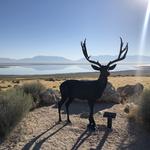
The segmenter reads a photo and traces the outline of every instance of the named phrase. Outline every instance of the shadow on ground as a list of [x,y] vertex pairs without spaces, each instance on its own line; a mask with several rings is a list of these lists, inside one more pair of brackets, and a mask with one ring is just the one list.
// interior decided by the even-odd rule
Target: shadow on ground
[[[100,134],[104,133],[103,134],[102,138],[101,138],[99,143],[97,144],[96,148],[92,149],[93,150],[98,150],[102,149],[103,145],[104,147],[105,141],[106,141],[108,136],[111,131],[111,129],[110,131],[107,127],[106,129],[106,126],[102,125],[98,125],[97,127],[97,131],[95,132],[100,132]],[[81,145],[91,136],[93,136],[91,135],[96,133],[92,132],[91,132],[86,129],[77,139],[73,146],[72,146],[71,150],[78,150]]]
[[[99,137],[99,134],[103,134],[102,138],[100,138],[100,140],[95,149],[91,149],[94,150],[98,150],[102,149],[103,145],[104,147],[105,141],[106,141],[108,136],[111,131],[109,130],[108,129],[106,126],[102,125],[98,125],[96,131],[94,132],[92,132],[87,129],[83,131],[74,143],[71,149],[71,150],[75,150],[79,149],[82,144],[87,141],[89,137],[96,133]],[[66,123],[64,123],[62,124],[57,127],[55,127],[59,124],[56,124],[51,127],[37,136],[32,139],[27,143],[26,143],[22,149],[23,150],[28,150],[32,149],[33,150],[40,150],[42,145],[51,137],[53,137],[53,135],[54,135],[62,129],[68,124]],[[53,132],[49,134],[48,132],[51,130],[53,130],[53,128],[56,128]],[[43,134],[44,136],[42,139]],[[47,135],[45,134],[48,133]]]
[[[27,143],[26,143],[22,149],[23,150],[31,150],[29,149],[36,150],[40,150],[44,142],[45,142],[54,135],[66,126],[67,124],[68,123],[64,122],[60,124],[58,123],[54,124],[54,125],[45,131],[41,133],[32,139]],[[79,114],[85,112],[89,112],[89,108],[87,103],[85,102],[73,102],[70,106],[70,114]],[[71,149],[72,150],[76,150],[94,133],[88,130],[86,128],[77,139],[73,145]],[[96,149],[101,149],[103,146],[108,136],[110,131],[108,130],[106,126],[102,125],[98,125],[97,127],[97,131],[100,132],[101,135],[103,135],[100,141],[97,145]],[[107,108],[111,108],[114,104],[107,103],[103,103],[101,104],[95,104],[95,113],[99,111],[103,110]],[[62,110],[64,110],[64,113],[66,113],[65,106],[64,107],[63,105]],[[57,108],[57,106],[55,104],[53,107]],[[50,132],[51,130],[51,134]]]
[[54,135],[67,125],[69,123],[60,124],[62,125],[59,127],[57,127],[57,129],[49,135],[46,137],[45,137],[41,140],[37,142],[38,138],[39,139],[45,134],[51,130],[58,125],[61,125],[58,123],[55,124],[51,127],[37,136],[32,139],[26,144],[24,146],[22,149],[23,150],[30,150],[30,149],[34,144],[34,148],[33,146],[32,150],[40,150],[40,149],[42,145],[46,140]]
[[[80,114],[82,113],[89,112],[89,107],[87,102],[85,101],[86,102],[81,102],[75,101],[71,103],[69,107],[69,114]],[[94,113],[97,113],[98,111],[102,111],[102,110],[110,108],[114,105],[116,104],[112,103],[105,103],[101,102],[103,103],[95,103],[94,109]],[[66,113],[65,103],[62,107],[63,113],[67,114]],[[57,105],[54,105],[53,108],[57,108]]]

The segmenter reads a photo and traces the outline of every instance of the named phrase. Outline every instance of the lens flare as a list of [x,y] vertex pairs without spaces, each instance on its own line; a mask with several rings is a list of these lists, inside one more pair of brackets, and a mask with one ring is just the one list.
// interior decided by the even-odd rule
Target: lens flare
[[[147,33],[148,26],[150,15],[150,0],[148,2],[148,3],[146,12],[143,25],[141,37],[139,49],[139,52],[138,65],[141,65],[142,63],[142,56],[144,53],[145,44]],[[137,71],[138,76],[140,73],[140,71]]]

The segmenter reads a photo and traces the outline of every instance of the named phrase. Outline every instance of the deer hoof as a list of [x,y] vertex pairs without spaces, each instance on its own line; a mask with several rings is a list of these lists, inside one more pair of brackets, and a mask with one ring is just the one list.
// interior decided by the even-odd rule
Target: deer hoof
[[73,123],[69,120],[67,120],[68,125],[69,124],[71,124]]
[[60,120],[59,118],[58,123],[62,122],[61,118]]
[[88,124],[87,127],[89,131],[95,131],[96,130],[96,126],[94,125]]
[[91,124],[89,124],[88,123],[87,128],[90,128],[91,126]]

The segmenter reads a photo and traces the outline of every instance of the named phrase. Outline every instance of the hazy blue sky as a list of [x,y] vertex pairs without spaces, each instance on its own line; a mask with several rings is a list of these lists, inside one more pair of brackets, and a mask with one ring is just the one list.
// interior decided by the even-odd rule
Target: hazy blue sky
[[[110,54],[114,55],[118,53],[120,43],[119,38],[122,35],[124,42],[129,41],[129,55],[138,54],[139,45],[141,36],[142,28],[146,10],[147,4],[147,0],[0,0],[0,57],[21,58],[27,57],[31,57],[37,55],[52,55],[65,56],[66,58],[77,59],[82,57],[82,54],[80,45],[80,41],[87,37],[87,45],[90,54],[95,55],[106,54]],[[146,55],[150,55],[150,25],[148,29],[146,45],[144,50]]]

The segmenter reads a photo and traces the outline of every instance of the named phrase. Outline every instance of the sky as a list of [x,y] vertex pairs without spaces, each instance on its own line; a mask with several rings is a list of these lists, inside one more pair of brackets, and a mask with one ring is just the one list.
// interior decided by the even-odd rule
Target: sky
[[[83,57],[81,49],[80,42],[86,38],[87,40],[87,48],[90,55],[118,55],[120,44],[120,35],[123,39],[124,43],[129,42],[129,51],[128,55],[139,55],[139,45],[141,38],[143,24],[147,6],[148,0],[0,0],[0,57],[15,58],[19,59],[20,58],[32,57],[37,55],[54,56],[60,56],[75,60]],[[147,34],[144,48],[142,50],[144,55],[150,55],[150,24],[147,29]]]

